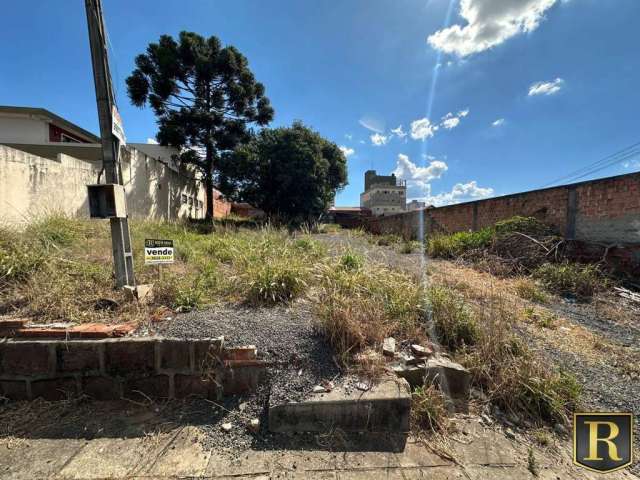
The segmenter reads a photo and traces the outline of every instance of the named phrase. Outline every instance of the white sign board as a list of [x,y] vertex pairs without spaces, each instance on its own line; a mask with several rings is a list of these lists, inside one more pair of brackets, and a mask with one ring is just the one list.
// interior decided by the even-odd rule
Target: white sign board
[[169,264],[174,263],[174,253],[173,240],[145,239],[145,249],[144,254],[145,260],[145,264]]
[[121,146],[126,145],[126,139],[123,127],[122,120],[118,111],[115,105],[113,105],[112,112],[112,132],[115,137],[120,141]]

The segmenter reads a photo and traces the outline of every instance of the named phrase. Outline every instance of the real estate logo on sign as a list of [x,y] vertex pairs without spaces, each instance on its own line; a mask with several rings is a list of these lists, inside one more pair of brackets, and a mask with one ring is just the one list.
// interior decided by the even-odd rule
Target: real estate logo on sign
[[574,413],[574,463],[591,470],[604,473],[614,471],[631,465],[633,461],[633,413],[608,412],[593,412],[589,413]]
[[145,239],[145,264],[170,264],[174,262],[174,253],[173,240]]
[[126,145],[126,138],[121,117],[115,105],[114,105],[112,109],[112,132],[115,137],[120,141],[121,146]]

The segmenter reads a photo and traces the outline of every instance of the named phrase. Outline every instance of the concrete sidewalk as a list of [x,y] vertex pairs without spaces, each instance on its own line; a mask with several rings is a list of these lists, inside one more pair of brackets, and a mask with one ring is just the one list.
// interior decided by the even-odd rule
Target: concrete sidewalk
[[[0,478],[5,479],[131,479],[208,478],[247,479],[293,478],[308,479],[401,479],[428,478],[436,480],[445,479],[531,479],[535,478],[527,468],[528,449],[508,439],[499,432],[484,429],[479,423],[468,422],[464,439],[451,442],[449,455],[438,455],[420,441],[409,438],[401,452],[385,451],[373,451],[380,445],[358,451],[327,451],[320,448],[308,450],[248,450],[232,456],[206,449],[201,442],[202,433],[197,426],[183,426],[167,432],[132,438],[97,438],[90,440],[62,438],[57,439],[37,438],[32,439],[6,438],[0,444]],[[600,476],[571,466],[568,456],[546,458],[538,451],[539,479],[596,478]],[[636,478],[625,472],[607,475],[607,479]]]

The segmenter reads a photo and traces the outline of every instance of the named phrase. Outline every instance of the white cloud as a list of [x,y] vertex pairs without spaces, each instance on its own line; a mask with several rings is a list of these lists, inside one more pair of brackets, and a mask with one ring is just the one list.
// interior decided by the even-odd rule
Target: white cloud
[[461,57],[467,56],[484,51],[501,44],[510,38],[522,33],[532,32],[537,28],[544,17],[545,12],[555,4],[558,0],[461,0],[459,14],[467,23],[463,26],[456,24],[438,31],[428,37],[427,41],[434,49]]
[[149,144],[158,145],[159,143],[158,141],[153,138],[147,138],[146,143]]
[[411,137],[415,140],[424,140],[433,137],[435,133],[439,128],[438,125],[432,124],[428,118],[423,118],[413,121],[411,124]]
[[640,160],[637,159],[633,160],[627,161],[622,164],[623,168],[627,169],[631,169],[640,168]]
[[564,80],[561,78],[556,78],[555,80],[547,82],[537,82],[531,85],[529,89],[528,96],[543,95],[552,95],[560,91],[564,84]]
[[505,124],[505,120],[504,118],[500,118],[491,123],[493,127],[499,127],[504,125]]
[[433,196],[427,196],[423,199],[429,204],[437,206],[441,206],[453,204],[485,198],[493,195],[495,191],[491,188],[483,188],[478,186],[476,181],[471,181],[465,184],[461,183],[455,184],[450,192],[446,192]]
[[355,153],[355,150],[346,146],[339,146],[340,151],[341,150],[345,157],[349,157]]
[[390,138],[389,136],[380,134],[381,133],[374,133],[374,134],[370,136],[371,141],[373,145],[378,146],[382,146],[387,144]]
[[451,117],[447,117],[443,118],[443,120],[441,124],[445,129],[452,129],[459,125],[460,121],[460,118],[453,116]]
[[397,158],[396,168],[393,172],[397,178],[407,181],[408,197],[422,197],[430,194],[430,182],[435,179],[439,179],[449,169],[445,162],[436,160],[432,160],[428,166],[419,166],[412,162],[407,155],[399,154]]
[[403,138],[407,136],[407,134],[403,129],[402,125],[400,125],[396,128],[391,130],[392,134],[393,134],[400,138]]
[[460,111],[456,114],[450,112],[445,115],[441,120],[440,126],[446,129],[452,129],[456,127],[460,124],[461,119],[465,117],[469,114],[469,108],[464,110]]
[[353,135],[351,134],[346,134],[344,135],[347,140],[351,140],[353,139]]

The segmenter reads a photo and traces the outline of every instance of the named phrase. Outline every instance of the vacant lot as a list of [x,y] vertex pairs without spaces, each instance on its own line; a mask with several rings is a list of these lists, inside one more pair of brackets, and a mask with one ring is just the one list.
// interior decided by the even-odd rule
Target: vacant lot
[[[533,448],[548,448],[567,432],[570,413],[579,407],[639,411],[638,368],[640,331],[633,306],[623,304],[605,285],[593,290],[589,299],[565,298],[546,285],[544,278],[534,279],[528,276],[499,276],[449,260],[433,260],[425,256],[422,244],[403,242],[393,236],[373,237],[359,231],[344,232],[334,228],[291,232],[266,226],[248,228],[239,220],[217,225],[214,234],[197,225],[131,222],[138,283],[155,283],[155,299],[151,305],[137,305],[113,289],[108,225],[54,216],[33,223],[21,232],[5,228],[0,234],[0,308],[4,314],[27,316],[40,323],[138,320],[138,335],[155,332],[173,336],[225,336],[231,344],[256,343],[263,356],[289,364],[273,375],[269,388],[238,410],[240,403],[225,404],[207,428],[212,447],[219,444],[217,422],[261,415],[269,394],[282,399],[301,399],[318,383],[352,375],[376,378],[382,367],[370,354],[380,351],[383,338],[394,335],[398,342],[429,342],[471,370],[473,376],[471,413],[484,416]],[[416,434],[453,433],[456,427],[437,388],[428,387],[415,392],[414,423]],[[167,238],[175,241],[177,262],[160,273],[140,259],[144,238]],[[222,446],[247,448],[256,442],[251,434],[224,438]],[[5,420],[13,416],[15,405],[1,415]],[[172,319],[154,322],[163,315]]]

